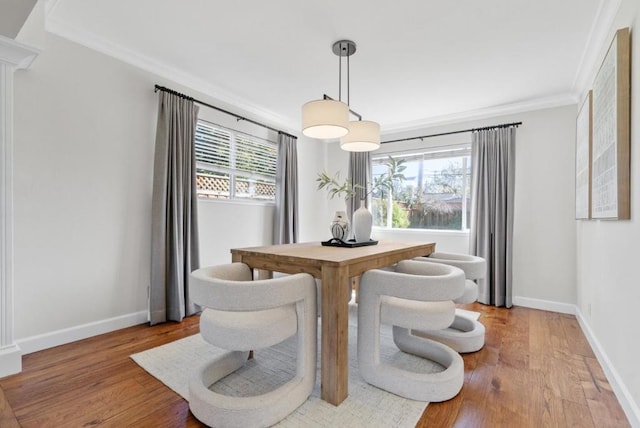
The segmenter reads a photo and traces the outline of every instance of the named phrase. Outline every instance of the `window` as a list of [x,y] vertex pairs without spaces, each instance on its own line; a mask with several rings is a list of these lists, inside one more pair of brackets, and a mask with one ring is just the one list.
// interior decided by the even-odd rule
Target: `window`
[[[470,145],[466,144],[428,151],[390,154],[396,160],[402,162],[404,179],[395,180],[390,191],[378,191],[372,194],[372,210],[375,226],[392,228],[459,230],[468,230],[471,205],[470,198],[470,170],[471,166]],[[374,178],[388,172],[389,156],[372,158],[372,174]]]
[[276,143],[221,127],[198,119],[195,136],[196,175],[197,197],[219,199],[234,200],[275,201],[275,181],[278,150]]

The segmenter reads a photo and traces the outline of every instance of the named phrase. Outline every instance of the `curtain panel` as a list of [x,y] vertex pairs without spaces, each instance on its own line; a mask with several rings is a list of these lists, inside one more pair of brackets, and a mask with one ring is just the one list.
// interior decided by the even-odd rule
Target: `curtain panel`
[[274,212],[273,244],[297,243],[298,239],[299,227],[298,208],[298,183],[297,160],[297,138],[279,132],[278,137],[279,149],[276,176],[275,213]]
[[485,258],[487,263],[487,274],[484,279],[478,280],[479,290],[479,301],[485,304],[512,307],[512,256],[515,166],[515,139],[516,127],[503,128],[475,131],[472,135],[472,202],[470,236],[470,254]]
[[197,217],[197,201],[195,179],[195,160],[194,139],[198,108],[191,99],[184,98],[164,91],[159,91],[159,99],[153,181],[151,251],[150,321],[152,325],[170,320],[179,322],[185,317],[195,313],[200,309],[189,299],[189,274],[199,267],[199,251]]
[[348,217],[352,222],[353,214],[360,206],[360,200],[364,199],[366,208],[369,208],[369,200],[365,189],[368,189],[371,179],[371,156],[370,152],[351,152],[349,159],[348,178],[352,185],[359,185],[363,188],[357,188],[355,196],[348,200],[347,207],[347,213]]

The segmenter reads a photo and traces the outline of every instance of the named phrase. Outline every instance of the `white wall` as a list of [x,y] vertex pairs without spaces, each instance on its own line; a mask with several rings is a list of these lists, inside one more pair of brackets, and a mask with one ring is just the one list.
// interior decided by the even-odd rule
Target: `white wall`
[[328,144],[323,142],[311,139],[301,135],[298,140],[298,173],[299,195],[299,215],[301,225],[299,235],[299,241],[303,242],[328,240],[330,236],[329,224],[332,218],[326,216],[329,202],[323,192],[317,190],[316,178],[318,174],[326,168],[325,163],[327,153]]
[[[608,41],[612,40],[615,30],[630,26],[632,39],[631,68],[632,77],[631,92],[631,221],[577,221],[577,271],[578,317],[596,350],[609,379],[633,426],[640,426],[640,367],[637,356],[640,352],[637,327],[640,322],[638,307],[640,300],[640,281],[638,277],[638,239],[640,235],[640,223],[637,218],[640,211],[640,198],[637,190],[640,168],[640,133],[638,127],[640,123],[640,79],[640,41],[637,36],[640,17],[640,3],[636,0],[623,0],[617,15],[608,33]],[[605,51],[600,49],[598,58],[604,58]],[[592,75],[598,71],[594,67]],[[592,49],[600,48],[594,45]]]
[[15,301],[15,336],[18,340],[107,319],[146,312],[149,262],[151,187],[156,103],[149,76],[100,54],[43,32],[43,3],[39,2],[16,40],[43,50],[31,69],[15,75]]
[[[250,117],[236,108],[44,31],[43,26],[43,2],[39,2],[18,37],[18,41],[43,50],[31,69],[15,74],[15,282],[14,286],[15,338],[25,353],[146,321],[149,277],[151,200],[157,97],[153,90],[154,84],[167,86],[228,110]],[[228,263],[232,247],[271,244],[273,206],[245,203],[201,201],[199,205],[201,264]],[[315,176],[324,166],[325,145],[302,139],[298,149],[300,158],[302,238],[307,240],[324,238],[315,228],[324,218],[325,204],[315,191]],[[275,140],[274,133],[201,106],[201,116],[216,123]]]

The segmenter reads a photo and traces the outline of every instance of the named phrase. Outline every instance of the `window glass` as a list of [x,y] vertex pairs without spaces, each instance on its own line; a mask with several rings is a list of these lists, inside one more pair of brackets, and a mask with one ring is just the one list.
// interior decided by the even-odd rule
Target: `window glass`
[[195,144],[196,168],[196,183],[198,197],[217,199],[237,199],[267,201],[275,201],[275,181],[278,151],[276,143],[217,126],[203,120],[199,120],[196,127]]
[[[468,230],[471,205],[470,198],[470,174],[471,162],[469,144],[443,149],[413,153],[390,154],[393,159],[402,160],[404,180],[394,180],[391,191],[380,191],[372,193],[372,210],[375,226],[389,228]],[[374,178],[388,172],[389,155],[372,159],[372,174]]]

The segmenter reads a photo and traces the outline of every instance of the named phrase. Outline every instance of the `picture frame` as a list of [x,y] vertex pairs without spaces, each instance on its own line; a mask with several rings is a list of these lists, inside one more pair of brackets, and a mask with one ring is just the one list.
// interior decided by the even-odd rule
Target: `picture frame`
[[631,80],[630,67],[630,28],[623,28],[616,32],[594,81],[592,92],[593,127],[591,173],[591,218],[598,219],[622,220],[630,218],[630,87]]
[[576,143],[575,186],[575,219],[591,219],[591,187],[592,179],[591,175],[593,123],[592,106],[592,91],[589,91],[579,110],[576,120]]

